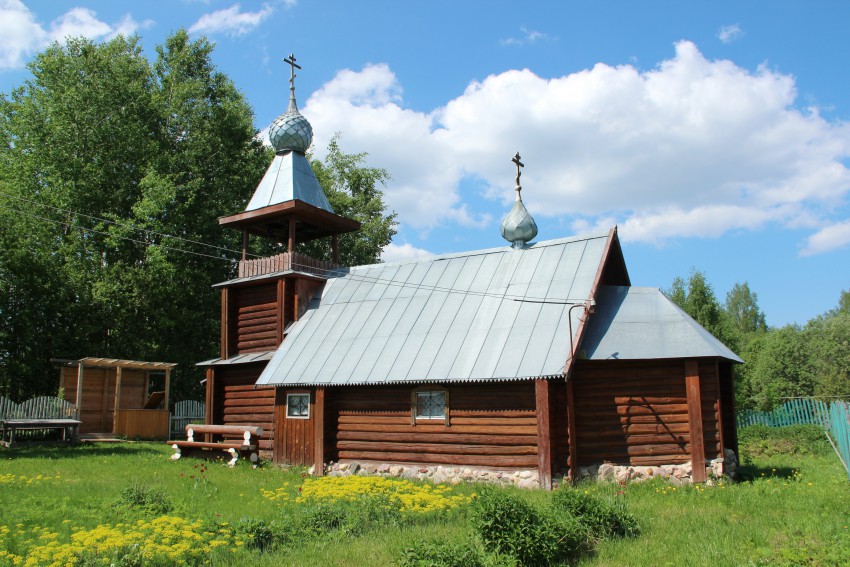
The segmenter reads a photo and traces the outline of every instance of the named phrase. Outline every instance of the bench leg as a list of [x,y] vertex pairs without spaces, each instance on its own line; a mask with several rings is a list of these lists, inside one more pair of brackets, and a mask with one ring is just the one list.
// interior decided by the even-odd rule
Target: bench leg
[[228,463],[229,468],[230,467],[234,467],[236,463],[238,460],[238,451],[235,449],[231,448],[227,450],[230,454],[232,458]]
[[171,455],[170,459],[175,461],[180,459],[182,455],[181,456],[181,451],[180,447],[176,444],[172,445],[172,447],[175,451],[175,454]]

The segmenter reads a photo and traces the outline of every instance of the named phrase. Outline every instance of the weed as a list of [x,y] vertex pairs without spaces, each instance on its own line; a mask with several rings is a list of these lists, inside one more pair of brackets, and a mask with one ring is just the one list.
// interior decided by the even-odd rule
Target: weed
[[133,483],[123,489],[119,498],[118,505],[124,507],[140,511],[152,515],[163,515],[167,514],[172,510],[173,506],[170,500],[162,490],[145,486],[137,483]]

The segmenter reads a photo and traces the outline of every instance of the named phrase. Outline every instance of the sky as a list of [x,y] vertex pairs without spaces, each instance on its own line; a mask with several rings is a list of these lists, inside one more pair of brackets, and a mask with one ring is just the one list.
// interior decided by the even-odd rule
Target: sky
[[175,0],[139,2],[115,0],[0,0],[0,92],[8,92],[28,79],[27,63],[45,46],[73,34],[104,42],[119,33],[138,34],[147,57],[177,28],[214,42],[213,61],[245,95],[255,113],[255,127],[262,132],[287,105],[289,68],[281,59],[293,52],[302,68],[295,78],[299,108],[314,128],[314,153],[320,159],[335,132],[345,153],[368,152],[367,164],[391,172],[384,199],[398,215],[399,231],[384,255],[386,261],[505,245],[498,226],[514,200],[515,152],[523,156],[522,198],[539,226],[538,241],[607,230],[616,224],[633,285],[666,288],[695,269],[703,271],[721,301],[736,282],[750,284],[771,327],[804,322],[836,306],[841,290],[850,289],[850,39],[850,2],[838,1],[530,1],[408,2]]

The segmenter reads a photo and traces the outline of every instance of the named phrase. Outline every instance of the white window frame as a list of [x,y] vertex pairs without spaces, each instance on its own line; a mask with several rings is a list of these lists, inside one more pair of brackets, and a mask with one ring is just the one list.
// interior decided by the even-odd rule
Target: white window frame
[[[450,401],[449,392],[446,388],[439,386],[433,385],[431,386],[424,386],[414,389],[411,393],[411,423],[414,427],[418,422],[422,422],[430,424],[436,424],[443,422],[448,428],[450,425]],[[444,412],[444,416],[420,416],[418,412],[419,405],[418,401],[420,394],[435,394],[438,393],[443,394],[445,399]]]
[[[299,392],[295,393],[287,393],[286,402],[286,419],[310,419],[311,396],[309,392]],[[290,399],[294,397],[305,397],[306,395],[307,401],[307,411],[306,415],[293,415],[289,412],[291,407]]]

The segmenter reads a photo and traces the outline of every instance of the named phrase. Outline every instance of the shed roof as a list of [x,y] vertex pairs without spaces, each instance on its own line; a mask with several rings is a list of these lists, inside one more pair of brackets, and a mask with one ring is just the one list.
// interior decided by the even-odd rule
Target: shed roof
[[590,360],[617,359],[655,359],[717,357],[740,363],[744,362],[740,358],[662,293],[658,288],[640,287],[601,286],[597,292],[595,313],[591,317],[581,346]]
[[65,363],[69,366],[77,366],[82,365],[88,367],[117,368],[117,367],[130,369],[147,370],[164,370],[176,367],[177,363],[139,361],[120,359],[93,357],[86,357],[81,359],[68,361]]
[[341,385],[422,382],[454,382],[519,379],[562,374],[572,343],[578,331],[581,309],[572,310],[572,322],[568,318],[570,305],[588,301],[611,239],[616,239],[616,231],[602,234],[540,242],[521,250],[505,247],[432,257],[399,263],[357,267],[327,281],[321,296],[293,327],[258,380],[257,385]]

